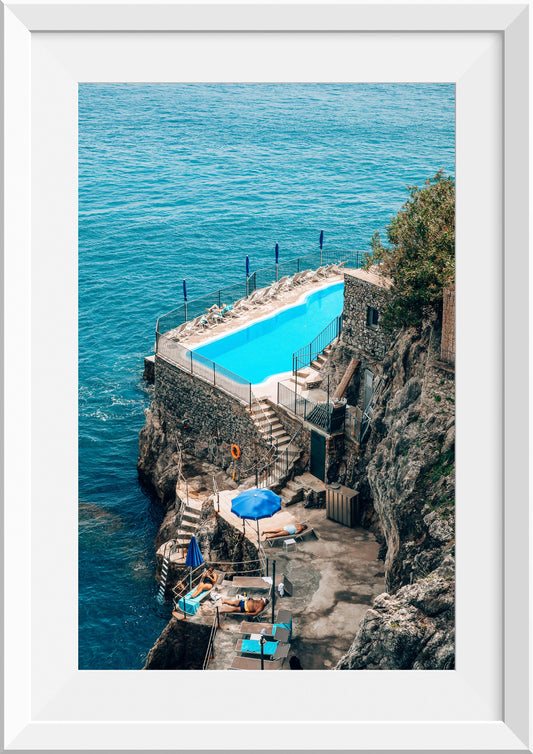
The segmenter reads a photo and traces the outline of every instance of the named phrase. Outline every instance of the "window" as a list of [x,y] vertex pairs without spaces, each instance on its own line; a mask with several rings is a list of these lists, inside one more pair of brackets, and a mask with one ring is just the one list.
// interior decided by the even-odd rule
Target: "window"
[[367,325],[373,327],[377,327],[378,324],[379,314],[378,310],[372,307],[367,307]]

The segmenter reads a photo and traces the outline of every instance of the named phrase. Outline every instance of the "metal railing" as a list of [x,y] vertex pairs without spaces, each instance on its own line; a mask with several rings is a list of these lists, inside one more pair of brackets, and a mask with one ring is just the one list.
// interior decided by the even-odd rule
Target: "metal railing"
[[342,330],[342,314],[336,317],[307,345],[293,353],[293,373],[295,373],[300,369],[309,365],[318,358],[328,345],[338,338]]
[[353,441],[355,442],[359,442],[360,436],[361,421],[362,415],[361,409],[357,406],[347,406],[345,416],[345,435]]
[[277,403],[292,413],[303,420],[330,434],[341,431],[344,427],[345,407],[345,401],[340,401],[335,403],[331,401],[317,402],[305,397],[298,393],[297,386],[290,387],[281,382],[278,385]]
[[319,249],[305,255],[281,262],[277,265],[273,265],[255,271],[248,278],[244,278],[227,286],[186,302],[175,309],[159,317],[156,327],[156,340],[161,335],[178,327],[190,320],[205,314],[207,309],[215,305],[220,307],[226,304],[231,304],[240,299],[248,296],[256,290],[270,285],[284,276],[293,275],[308,269],[315,269],[327,264],[335,264],[344,262],[350,267],[360,267],[366,253],[355,250],[323,250]]
[[253,395],[250,382],[222,366],[187,348],[178,342],[160,334],[158,346],[158,355],[192,375],[213,386],[218,388],[251,408]]
[[202,670],[205,670],[210,661],[210,660],[214,658],[214,643],[217,631],[220,626],[219,609],[217,605],[215,608],[215,614],[212,625],[202,668]]
[[385,383],[382,377],[378,376],[373,385],[373,390],[367,405],[363,410],[360,424],[359,443],[363,442],[371,426],[376,404],[383,390]]

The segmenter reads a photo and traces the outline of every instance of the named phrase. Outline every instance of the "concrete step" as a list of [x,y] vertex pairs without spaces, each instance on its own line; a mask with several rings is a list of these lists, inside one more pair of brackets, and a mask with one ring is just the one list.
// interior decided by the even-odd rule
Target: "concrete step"
[[303,490],[303,488],[299,483],[294,481],[295,480],[290,480],[286,485],[289,489],[294,491],[295,492],[299,492]]
[[277,429],[282,428],[281,424],[277,418],[273,417],[272,421],[266,420],[259,420],[254,422],[259,429],[263,431],[270,431],[270,427]]
[[303,499],[303,494],[304,490],[300,487],[297,491],[287,485],[282,489],[280,495],[281,496],[285,506],[289,506],[294,504],[298,502]]
[[270,430],[270,427],[263,430],[260,430],[260,434],[266,439],[273,438],[273,440],[279,440],[284,437],[287,436],[285,431],[283,427],[279,426]]
[[185,511],[182,517],[182,522],[184,523],[188,522],[196,524],[201,518],[201,513],[198,511]]
[[254,407],[251,412],[252,418],[255,420],[265,419],[265,418],[269,420],[275,417],[275,413],[272,409],[268,408],[261,410]]

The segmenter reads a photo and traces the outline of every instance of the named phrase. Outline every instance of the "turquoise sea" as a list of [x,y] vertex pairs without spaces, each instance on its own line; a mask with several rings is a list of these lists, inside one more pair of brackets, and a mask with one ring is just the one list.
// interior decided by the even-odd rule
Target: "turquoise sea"
[[382,230],[407,197],[407,185],[419,185],[439,169],[454,174],[455,126],[455,94],[453,85],[441,84],[149,84],[82,84],[79,88],[79,667],[83,669],[141,669],[147,653],[169,618],[169,605],[157,605],[153,542],[163,511],[139,485],[136,470],[138,435],[151,394],[142,380],[143,357],[153,351],[156,317],[182,304],[182,279],[187,279],[189,299],[245,277],[245,255],[249,254],[251,270],[274,263],[274,243],[279,243],[281,260],[316,250],[321,229],[324,233],[324,248],[367,250],[372,232]]

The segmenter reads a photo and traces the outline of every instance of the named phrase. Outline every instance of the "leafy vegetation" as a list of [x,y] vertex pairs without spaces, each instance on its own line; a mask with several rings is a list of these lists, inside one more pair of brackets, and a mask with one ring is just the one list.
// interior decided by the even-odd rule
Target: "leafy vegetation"
[[444,176],[441,170],[432,179],[428,179],[423,188],[409,187],[409,198],[387,227],[388,246],[383,244],[379,233],[374,234],[371,243],[372,253],[365,257],[366,269],[377,263],[380,267],[380,274],[392,281],[390,301],[384,314],[383,324],[390,327],[419,325],[424,315],[431,309],[441,312],[443,289],[453,283],[455,275],[455,182],[451,176]]

